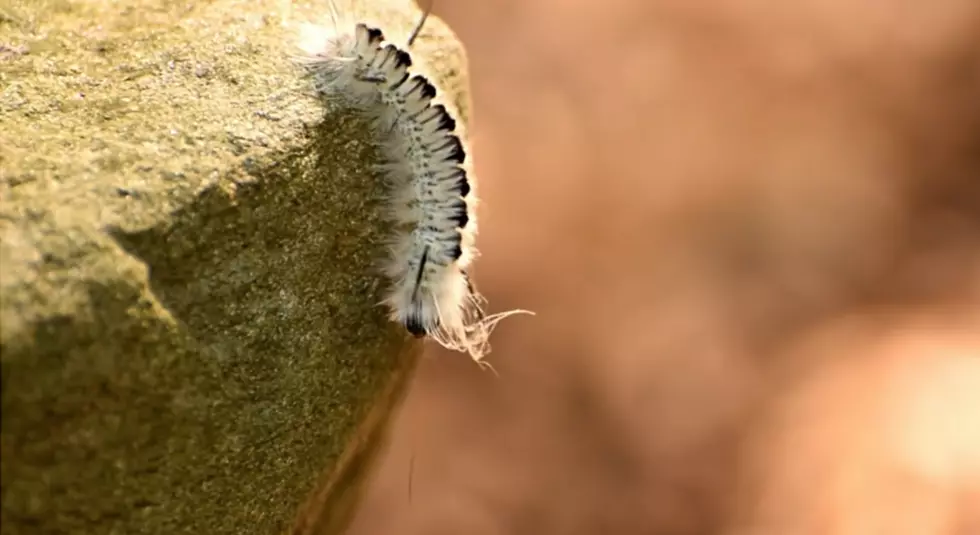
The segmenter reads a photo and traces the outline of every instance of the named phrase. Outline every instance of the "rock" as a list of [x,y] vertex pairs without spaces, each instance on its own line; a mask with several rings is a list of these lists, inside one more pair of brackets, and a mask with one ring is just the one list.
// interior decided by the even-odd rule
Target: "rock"
[[[326,112],[289,58],[293,35],[286,25],[305,5],[287,14],[278,0],[187,2],[85,0],[69,3],[12,0],[0,13],[0,44],[25,54],[4,54],[0,73],[0,220],[2,384],[2,530],[4,534],[90,533],[151,534],[334,533],[345,523],[421,348],[388,320],[380,303],[384,284],[374,267],[383,250],[384,227],[380,220],[381,184],[373,167],[378,162],[366,123],[344,111]],[[461,47],[443,23],[431,22],[449,46]]]

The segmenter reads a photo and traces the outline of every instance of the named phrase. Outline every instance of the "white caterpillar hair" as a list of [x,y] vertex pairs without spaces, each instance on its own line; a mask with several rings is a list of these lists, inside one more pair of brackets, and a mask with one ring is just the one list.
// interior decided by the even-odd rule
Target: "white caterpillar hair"
[[475,179],[466,145],[466,125],[460,122],[454,105],[413,62],[409,49],[418,36],[429,12],[425,12],[400,46],[386,41],[382,30],[359,21],[343,25],[333,9],[334,31],[327,30],[305,50],[306,55],[300,58],[311,73],[317,93],[326,100],[340,102],[366,113],[373,119],[386,160],[383,170],[390,194],[387,215],[395,230],[389,244],[390,254],[383,268],[392,285],[384,302],[390,309],[390,316],[418,338],[427,335],[448,349],[465,352],[478,362],[490,351],[489,336],[498,322],[511,314],[531,312],[517,309],[487,316],[482,309],[486,302],[469,277],[468,270],[476,255]]

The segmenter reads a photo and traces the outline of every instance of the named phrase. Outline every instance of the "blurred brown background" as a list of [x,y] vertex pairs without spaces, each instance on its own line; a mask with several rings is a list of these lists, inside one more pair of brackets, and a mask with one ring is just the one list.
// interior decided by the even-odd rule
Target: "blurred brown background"
[[605,0],[437,0],[434,10],[454,27],[470,50],[476,112],[474,147],[483,203],[478,280],[494,311],[517,307],[533,309],[537,317],[510,317],[496,332],[491,360],[500,377],[482,371],[462,355],[430,350],[395,429],[395,440],[352,531],[356,534],[681,534],[980,535],[980,11],[977,0],[918,2],[827,0]]

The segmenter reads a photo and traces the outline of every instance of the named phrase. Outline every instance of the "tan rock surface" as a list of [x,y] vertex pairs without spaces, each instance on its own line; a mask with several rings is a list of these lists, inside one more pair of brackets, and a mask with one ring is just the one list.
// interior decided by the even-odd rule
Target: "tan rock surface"
[[[373,272],[385,230],[378,219],[380,184],[371,167],[377,160],[364,123],[339,111],[327,116],[288,57],[294,36],[283,22],[314,19],[311,6],[263,0],[207,2],[6,0],[0,3],[0,241],[2,307],[2,526],[4,534],[72,533],[238,534],[331,529],[344,523],[389,413],[417,360],[418,349],[379,307],[383,282]],[[333,470],[343,454],[346,470]]]

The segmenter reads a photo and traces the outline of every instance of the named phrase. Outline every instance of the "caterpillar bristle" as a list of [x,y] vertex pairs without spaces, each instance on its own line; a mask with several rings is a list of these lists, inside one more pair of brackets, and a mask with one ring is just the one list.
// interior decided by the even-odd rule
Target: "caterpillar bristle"
[[414,42],[419,35],[434,5],[434,0],[430,0],[429,4],[426,9],[422,13],[420,19],[410,33],[406,43],[406,48],[411,48]]

